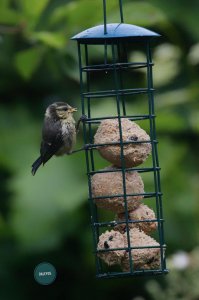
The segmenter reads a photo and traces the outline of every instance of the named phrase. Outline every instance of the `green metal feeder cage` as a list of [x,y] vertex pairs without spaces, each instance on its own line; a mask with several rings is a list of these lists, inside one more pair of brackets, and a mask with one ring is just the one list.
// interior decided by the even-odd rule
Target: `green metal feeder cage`
[[[97,273],[97,278],[104,278],[143,275],[155,275],[167,273],[165,257],[165,247],[163,227],[162,198],[160,183],[160,170],[158,158],[154,105],[154,93],[152,73],[153,62],[151,56],[150,44],[153,39],[159,37],[159,34],[141,27],[123,23],[122,0],[119,1],[121,23],[107,24],[106,13],[106,0],[103,1],[104,24],[86,30],[71,38],[77,41],[79,63],[82,115],[84,143],[89,189],[89,198],[91,214],[91,223],[93,234],[94,249]],[[120,174],[122,179],[122,193],[105,195],[97,197],[93,195],[92,184],[93,177],[97,174],[103,175],[109,173]],[[151,161],[146,164],[128,168],[125,159],[125,146],[130,145],[137,145],[147,143],[151,145]],[[96,158],[95,154],[99,149],[107,146],[112,147],[116,146],[120,147],[120,155],[121,165],[111,169],[97,170],[96,165]],[[119,141],[114,142],[94,143],[94,136],[97,126],[105,120],[118,120]],[[149,192],[128,194],[127,187],[126,174],[137,172],[143,176],[151,173],[153,185],[153,190]],[[141,196],[145,205],[153,202],[153,208],[155,212],[155,218],[129,218],[128,197]],[[138,139],[124,140],[122,123],[124,119],[140,123],[147,122],[150,139],[143,141]],[[100,199],[104,201],[116,198],[123,198],[123,219],[116,219],[111,215],[107,213],[108,220],[104,220],[97,203]],[[92,103],[112,100],[116,114],[106,116],[106,104],[104,108],[104,115],[95,117],[95,111],[92,107]],[[143,243],[144,238],[149,236],[140,229],[130,229],[138,227],[142,224],[155,224],[156,228],[155,238],[158,242],[150,244],[151,242]],[[147,113],[143,114],[127,113],[131,103],[136,103],[142,96],[147,108]],[[131,61],[128,53],[138,49],[144,53],[145,61]],[[135,87],[136,74],[145,74],[146,82],[144,87]],[[94,61],[92,53],[100,48],[98,63]],[[106,87],[101,89],[96,84],[99,77]],[[122,233],[116,230],[118,225],[122,225],[125,229]],[[126,86],[127,81],[132,83],[133,87]],[[125,261],[126,268],[121,268]],[[102,240],[107,234],[107,240]],[[114,258],[117,262],[114,266]]]

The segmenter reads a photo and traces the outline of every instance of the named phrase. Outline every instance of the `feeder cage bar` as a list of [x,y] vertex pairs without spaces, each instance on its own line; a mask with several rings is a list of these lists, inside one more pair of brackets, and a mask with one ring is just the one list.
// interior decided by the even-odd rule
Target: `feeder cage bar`
[[[159,34],[138,26],[125,24],[123,15],[122,0],[119,0],[120,23],[107,24],[107,2],[103,0],[103,6],[104,24],[90,28],[76,35],[72,39],[77,41],[79,65],[81,102],[82,114],[86,117],[82,119],[83,127],[83,136],[88,180],[89,200],[91,216],[91,225],[93,236],[93,246],[96,263],[96,277],[101,278],[107,278],[133,276],[161,275],[168,272],[165,259],[164,224],[160,178],[160,170],[158,155],[155,121],[154,92],[152,72],[153,65],[150,46],[152,39],[157,38]],[[112,173],[113,177],[120,173],[122,189],[116,193],[108,192],[102,195],[93,195],[93,176],[105,176]],[[125,147],[151,145],[151,159],[149,164],[127,166],[125,155]],[[118,122],[119,139],[115,141],[107,141],[103,143],[94,142],[94,136],[99,125],[105,120]],[[126,175],[136,172],[142,176],[151,174],[153,182],[153,191],[128,192]],[[120,164],[112,168],[98,169],[97,152],[108,147],[120,147]],[[122,125],[124,120],[148,124],[149,138],[145,140],[141,139],[129,140],[124,139],[125,133]],[[135,212],[129,210],[129,197],[141,197],[144,203],[155,207],[155,214],[151,217],[138,219],[130,218],[130,214]],[[114,215],[107,220],[103,219],[102,211],[98,205],[101,201],[112,201],[116,198],[123,203],[123,219],[115,219]],[[151,224],[156,227],[155,237],[159,242],[144,244],[135,243],[135,235],[136,229]],[[113,240],[111,235],[102,248],[99,247],[100,241],[106,229],[113,231],[125,242],[122,246],[110,247],[108,243]],[[139,98],[146,102],[147,112],[136,114],[128,111],[131,104],[135,105]],[[104,258],[108,257],[117,252],[123,256],[117,266],[112,267]],[[128,53],[138,48],[146,57],[146,61],[134,61]],[[140,72],[146,76],[145,86],[135,86],[136,76]],[[92,60],[92,54],[96,47],[101,48],[103,54],[97,63]],[[92,105],[104,103],[104,115],[98,116]],[[105,107],[109,100],[113,104],[115,112],[107,115]],[[147,251],[149,260],[141,263],[144,258],[140,258]],[[104,88],[96,84],[99,77],[104,84]],[[118,231],[118,226],[126,229],[122,233]],[[123,268],[122,263],[125,259],[127,268]],[[156,251],[154,256],[149,256],[152,251]],[[133,85],[127,87],[126,81]],[[142,231],[143,237],[148,235]],[[155,241],[150,236],[150,241]],[[136,262],[140,259],[140,265]]]

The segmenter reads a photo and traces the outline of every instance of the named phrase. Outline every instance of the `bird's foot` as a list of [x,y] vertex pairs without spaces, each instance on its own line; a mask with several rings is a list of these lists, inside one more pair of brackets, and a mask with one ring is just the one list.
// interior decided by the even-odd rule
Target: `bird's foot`
[[77,123],[76,129],[77,133],[79,130],[80,122],[82,122],[88,118],[87,115],[82,115],[79,119]]

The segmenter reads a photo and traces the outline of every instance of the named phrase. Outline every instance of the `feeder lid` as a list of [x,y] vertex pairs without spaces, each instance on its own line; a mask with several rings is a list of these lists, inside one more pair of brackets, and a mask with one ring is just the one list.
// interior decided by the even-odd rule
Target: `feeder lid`
[[77,40],[84,43],[100,43],[100,41],[116,39],[140,39],[138,40],[145,39],[149,39],[155,37],[159,37],[160,35],[154,32],[139,26],[129,24],[121,23],[111,23],[113,24],[108,24],[106,25],[106,29],[107,33],[104,33],[104,25],[101,25],[90,28],[76,35],[71,38],[73,40]]

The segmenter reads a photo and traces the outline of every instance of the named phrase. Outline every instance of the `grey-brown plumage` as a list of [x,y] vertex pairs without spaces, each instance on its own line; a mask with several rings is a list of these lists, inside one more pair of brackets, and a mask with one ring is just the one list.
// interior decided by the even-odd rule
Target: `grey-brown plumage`
[[75,121],[73,117],[73,112],[77,111],[77,109],[72,107],[66,103],[62,102],[57,102],[52,104],[46,109],[43,126],[42,133],[42,140],[40,150],[40,157],[33,163],[32,168],[32,174],[34,175],[42,163],[43,165],[54,155],[58,156],[66,154],[71,154],[74,145],[76,141],[76,132]]

